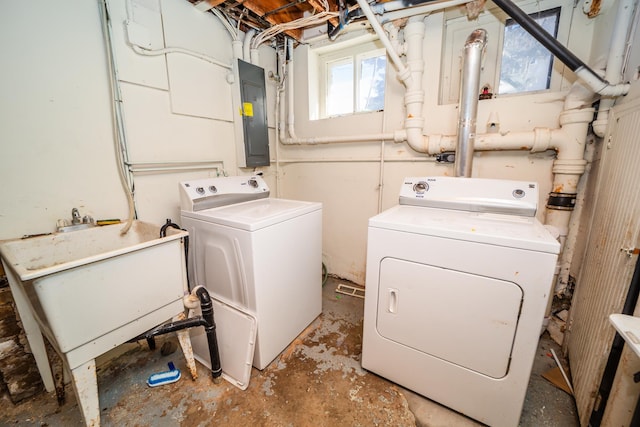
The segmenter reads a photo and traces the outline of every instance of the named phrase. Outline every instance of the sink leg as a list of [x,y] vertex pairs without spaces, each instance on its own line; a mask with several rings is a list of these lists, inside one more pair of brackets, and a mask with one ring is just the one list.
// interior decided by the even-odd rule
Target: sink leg
[[96,360],[92,359],[91,360],[71,370],[72,376],[72,382],[80,410],[87,427],[100,427],[100,417],[98,392],[95,361]]
[[55,390],[54,379],[47,355],[42,333],[35,319],[27,298],[24,294],[22,287],[18,284],[19,282],[10,269],[5,268],[5,272],[9,281],[10,288],[26,335],[33,354],[44,385],[47,392],[51,392]]
[[[198,377],[193,351],[190,338],[189,329],[183,329],[176,332],[181,347],[186,360],[187,366],[190,371],[193,380],[196,380]],[[172,321],[184,320],[186,317],[184,313],[180,313],[180,314],[174,317]]]

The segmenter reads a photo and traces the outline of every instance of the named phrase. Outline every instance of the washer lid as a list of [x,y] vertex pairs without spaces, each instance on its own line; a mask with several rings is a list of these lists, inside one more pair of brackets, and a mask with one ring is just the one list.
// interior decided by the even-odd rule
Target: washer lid
[[322,204],[317,202],[311,202],[281,199],[266,198],[217,208],[204,210],[197,212],[189,212],[183,211],[182,215],[188,217],[244,230],[250,231],[254,231],[318,210],[322,209]]
[[398,205],[369,219],[369,226],[379,228],[482,243],[556,254],[559,253],[560,245],[552,235],[536,218],[502,214],[473,212],[402,205]]

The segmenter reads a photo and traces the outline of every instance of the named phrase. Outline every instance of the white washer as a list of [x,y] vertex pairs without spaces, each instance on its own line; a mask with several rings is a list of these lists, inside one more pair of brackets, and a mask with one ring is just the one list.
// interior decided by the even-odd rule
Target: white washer
[[[181,224],[190,234],[189,274],[191,286],[204,285],[213,298],[231,306],[244,310],[257,319],[257,333],[252,365],[262,370],[301,333],[321,313],[322,265],[322,207],[321,203],[268,198],[269,190],[261,176],[202,179],[181,183]],[[194,347],[195,356],[206,364],[208,357],[207,351],[199,352],[195,342]]]
[[401,189],[400,204],[369,220],[362,367],[491,426],[517,426],[519,420],[555,270],[559,244],[546,228],[534,218],[539,194],[535,183],[467,178],[406,178]]

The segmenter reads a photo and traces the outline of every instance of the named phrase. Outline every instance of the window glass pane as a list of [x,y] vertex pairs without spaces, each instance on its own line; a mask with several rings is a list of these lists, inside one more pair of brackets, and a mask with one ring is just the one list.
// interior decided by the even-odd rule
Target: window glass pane
[[[550,84],[553,60],[552,54],[513,20],[509,19],[505,24],[504,39],[500,77],[499,94],[517,93],[548,89]],[[560,8],[529,15],[550,34],[556,37],[559,18]]]
[[326,109],[326,116],[332,116],[353,113],[353,64],[352,59],[344,60],[327,63],[327,86]]
[[386,60],[386,54],[360,59],[360,74],[358,84],[357,111],[378,111],[384,109],[384,94],[385,82]]

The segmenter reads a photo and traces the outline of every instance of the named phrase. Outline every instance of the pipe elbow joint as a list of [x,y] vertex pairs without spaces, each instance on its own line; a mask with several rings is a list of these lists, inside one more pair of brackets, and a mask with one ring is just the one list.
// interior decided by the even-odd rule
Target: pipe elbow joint
[[605,86],[601,89],[596,92],[603,96],[616,97],[625,95],[629,92],[630,88],[630,84],[626,83],[622,83],[624,84],[610,85],[610,84]]
[[607,118],[598,118],[597,120],[593,121],[592,125],[593,131],[595,135],[601,138],[605,135],[608,124],[608,115]]
[[[402,131],[396,132],[396,137],[398,133],[402,133],[403,138],[411,148],[417,152],[422,153],[428,153],[428,146],[429,138],[423,135],[422,132],[421,127],[413,126],[410,127],[407,123],[406,129]],[[402,142],[397,140],[396,140],[396,142]]]

